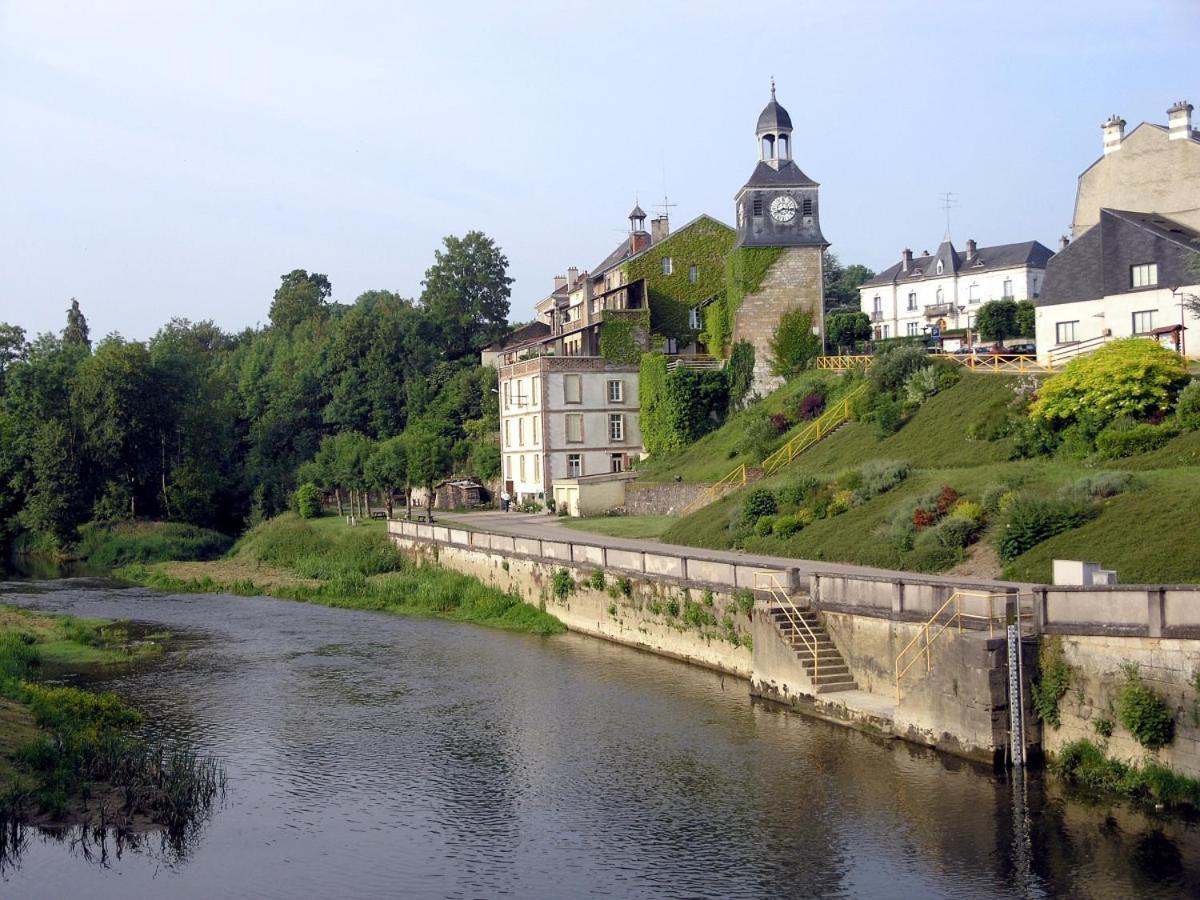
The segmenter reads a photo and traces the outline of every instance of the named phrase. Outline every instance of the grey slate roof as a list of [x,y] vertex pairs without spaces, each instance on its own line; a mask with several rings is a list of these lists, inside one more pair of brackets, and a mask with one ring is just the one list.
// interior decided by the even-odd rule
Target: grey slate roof
[[1196,283],[1198,277],[1189,269],[1189,262],[1200,255],[1200,232],[1158,214],[1117,210],[1102,208],[1098,223],[1054,257],[1047,267],[1045,282],[1037,306],[1048,306],[1097,299],[1118,294],[1133,293],[1147,288],[1132,288],[1129,267],[1150,263],[1158,264],[1157,284],[1148,289]]
[[535,321],[516,329],[500,341],[495,342],[487,349],[498,350],[515,347],[540,340],[551,333],[550,325],[540,321]]
[[819,185],[807,176],[791,159],[778,169],[761,160],[756,166],[750,177],[738,194],[747,189],[764,188],[805,187],[815,187]]
[[775,132],[792,129],[792,123],[788,112],[776,100],[772,88],[772,98],[760,114],[757,124],[757,132]]
[[909,272],[903,272],[899,261],[862,285],[867,286],[896,284],[915,279],[919,276],[936,277],[936,261],[943,260],[944,275],[977,271],[988,271],[1025,265],[1043,268],[1055,253],[1037,241],[1031,241],[978,248],[974,258],[968,262],[964,254],[958,252],[950,241],[943,241],[936,254],[928,256],[914,256]]
[[594,279],[602,275],[607,271],[632,256],[632,236],[628,236],[600,263],[589,271],[589,277]]

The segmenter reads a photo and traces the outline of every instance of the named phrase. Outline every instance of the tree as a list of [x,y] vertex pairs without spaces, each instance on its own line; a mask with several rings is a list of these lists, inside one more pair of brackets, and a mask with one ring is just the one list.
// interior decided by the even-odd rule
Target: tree
[[1011,299],[987,302],[979,308],[976,318],[976,329],[981,338],[987,341],[1001,342],[1020,334],[1017,323],[1017,303]]
[[826,338],[828,346],[848,349],[850,353],[854,353],[858,342],[869,340],[873,334],[869,316],[861,311],[833,313],[826,318]]
[[1016,302],[1015,326],[1016,336],[1032,338],[1036,335],[1036,308],[1032,300],[1024,300]]
[[824,272],[826,304],[826,312],[856,310],[859,306],[859,286],[874,277],[875,273],[865,266],[856,263],[843,268],[836,254],[825,250],[824,259]]
[[63,332],[62,337],[64,345],[91,349],[88,323],[80,308],[79,302],[73,297],[67,315],[67,325]]
[[416,484],[427,489],[429,521],[433,522],[433,488],[436,481],[448,472],[451,460],[449,442],[439,430],[427,423],[419,423],[405,432],[404,438],[407,460],[407,476],[409,486]]
[[376,444],[366,462],[365,475],[367,484],[383,494],[389,519],[393,517],[393,491],[408,484],[408,460],[404,437],[396,436]]
[[24,359],[28,348],[25,331],[21,327],[0,322],[0,394],[3,394],[4,382],[4,373],[11,365]]
[[79,469],[79,463],[71,433],[65,424],[55,419],[40,423],[35,433],[30,458],[33,481],[24,505],[23,516],[26,525],[34,531],[49,536],[59,548],[74,540],[78,524],[82,522],[86,513],[86,504]]
[[296,269],[282,276],[280,286],[275,292],[269,315],[272,326],[288,334],[301,322],[323,316],[326,310],[326,302],[331,293],[331,283],[325,275],[315,272],[310,274],[305,269]]
[[808,311],[801,309],[793,309],[783,314],[774,336],[770,339],[771,362],[771,370],[773,374],[788,378],[792,377],[809,367],[820,351],[820,337],[813,333],[813,317]]
[[452,235],[444,238],[444,250],[435,251],[435,262],[425,273],[421,300],[440,334],[445,358],[452,360],[477,352],[506,333],[512,278],[507,276],[508,260],[491,238],[478,231],[470,231],[461,239]]

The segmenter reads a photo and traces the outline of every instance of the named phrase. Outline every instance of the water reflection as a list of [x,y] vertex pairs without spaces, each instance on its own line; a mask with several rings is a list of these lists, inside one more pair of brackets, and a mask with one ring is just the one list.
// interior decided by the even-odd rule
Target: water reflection
[[[572,635],[544,640],[441,622],[329,609],[261,598],[175,597],[93,583],[58,583],[37,594],[9,584],[9,601],[78,614],[148,621],[205,635],[148,673],[120,675],[109,685],[148,712],[152,724],[229,761],[229,802],[165,877],[171,896],[480,896],[565,897],[596,893],[624,896],[922,896],[1186,896],[1200,894],[1200,839],[1192,822],[1082,801],[1033,774],[1018,782],[934,752],[819,722],[750,700],[743,683],[643,653]],[[56,842],[32,841],[20,869],[7,873],[1,895],[56,896],[86,890],[91,898],[161,891],[163,869],[135,852],[96,870]]]

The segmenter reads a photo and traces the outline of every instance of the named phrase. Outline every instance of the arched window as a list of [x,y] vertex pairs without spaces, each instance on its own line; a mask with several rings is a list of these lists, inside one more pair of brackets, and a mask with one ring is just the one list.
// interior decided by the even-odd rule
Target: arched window
[[779,159],[786,160],[789,158],[789,137],[785,134],[780,134],[778,140]]
[[774,135],[766,135],[763,137],[762,152],[762,158],[765,160],[770,160],[775,158],[775,139]]
[[943,289],[939,287],[936,292],[936,303],[941,305],[944,301],[944,294]]
[[[943,274],[944,270],[943,261],[939,260],[936,265],[936,273],[939,275]],[[939,295],[941,293],[939,289]]]

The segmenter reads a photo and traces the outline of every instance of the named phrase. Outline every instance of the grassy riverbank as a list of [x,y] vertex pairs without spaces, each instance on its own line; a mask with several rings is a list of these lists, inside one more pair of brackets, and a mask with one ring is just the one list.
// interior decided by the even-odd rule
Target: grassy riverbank
[[508,630],[547,635],[566,630],[556,618],[512,595],[450,570],[419,564],[405,557],[388,540],[382,522],[350,528],[339,518],[304,520],[288,512],[249,531],[223,559],[206,562],[178,562],[128,566],[117,571],[118,576],[164,591],[216,592],[248,595],[261,594],[336,607],[425,615],[470,622]]
[[144,635],[127,623],[85,620],[64,616],[40,615],[9,607],[0,607],[0,828],[11,822],[29,821],[57,825],[97,821],[124,827],[156,824],[181,835],[222,789],[224,775],[219,764],[183,749],[164,750],[137,733],[143,717],[115,695],[44,683],[44,677],[137,662],[161,653],[164,634]]

